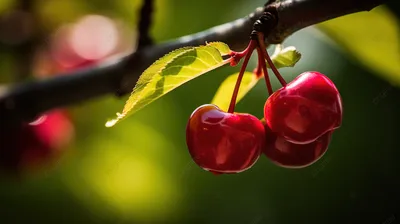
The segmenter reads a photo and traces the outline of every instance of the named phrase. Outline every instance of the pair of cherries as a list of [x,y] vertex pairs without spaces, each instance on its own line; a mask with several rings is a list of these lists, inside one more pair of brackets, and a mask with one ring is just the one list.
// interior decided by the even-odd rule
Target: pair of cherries
[[[232,98],[228,112],[221,111],[216,105],[208,104],[198,107],[189,118],[186,131],[186,141],[190,154],[197,165],[206,170],[216,174],[240,173],[252,167],[256,162],[262,153],[274,163],[280,166],[290,168],[299,168],[309,166],[320,158],[326,151],[329,145],[333,131],[341,126],[342,118],[342,104],[340,94],[332,81],[321,73],[312,71],[302,73],[290,83],[286,83],[273,64],[266,50],[263,33],[258,33],[258,40],[252,40],[246,50],[240,53],[236,52],[231,53],[232,64],[236,64],[241,57],[245,57]],[[264,108],[264,118],[260,120],[251,114],[233,112],[237,94],[241,80],[241,76],[244,72],[251,54],[257,48],[259,62],[256,71],[263,70],[264,75],[270,95],[266,101]],[[283,86],[277,92],[272,92],[265,61],[266,60]]]

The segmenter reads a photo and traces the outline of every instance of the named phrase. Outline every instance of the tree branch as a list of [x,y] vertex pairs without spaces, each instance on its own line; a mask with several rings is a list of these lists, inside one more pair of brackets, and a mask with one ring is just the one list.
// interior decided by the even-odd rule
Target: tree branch
[[[247,44],[254,23],[263,12],[263,8],[259,8],[248,16],[223,25],[217,26],[208,30],[157,45],[144,47],[132,54],[122,58],[110,60],[98,66],[55,77],[47,80],[37,81],[16,86],[0,96],[0,117],[1,125],[15,121],[33,119],[42,113],[57,107],[62,107],[78,103],[108,94],[113,93],[119,96],[129,93],[132,89],[141,73],[157,59],[170,51],[180,47],[202,45],[207,41],[222,41],[226,43],[234,50],[242,50]],[[266,40],[267,44],[274,44],[279,43],[296,31],[308,26],[340,16],[361,11],[367,11],[383,3],[386,0],[283,0],[281,1],[272,1],[264,6],[270,9],[276,10],[278,18],[278,24],[270,33]]]
[[279,21],[277,26],[271,33],[267,41],[274,44],[282,42],[287,37],[293,33],[305,27],[345,15],[362,11],[369,11],[377,6],[386,2],[386,0],[313,0],[286,0],[282,1],[277,1],[268,7],[274,7],[278,9],[279,17]]

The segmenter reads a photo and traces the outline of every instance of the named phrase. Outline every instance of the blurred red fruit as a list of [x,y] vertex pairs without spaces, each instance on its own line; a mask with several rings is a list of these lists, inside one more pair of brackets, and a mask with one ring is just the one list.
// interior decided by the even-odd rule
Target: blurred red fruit
[[61,154],[62,151],[72,139],[74,134],[74,128],[64,111],[54,111],[42,116],[33,122],[29,123],[21,124],[18,126],[6,129],[4,128],[0,129],[0,169],[5,172],[22,173],[35,170],[49,165],[57,160]]

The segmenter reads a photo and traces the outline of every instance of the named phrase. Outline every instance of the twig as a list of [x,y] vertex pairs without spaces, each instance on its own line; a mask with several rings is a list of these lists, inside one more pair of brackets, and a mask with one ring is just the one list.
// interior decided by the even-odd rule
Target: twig
[[22,0],[18,0],[14,8],[3,15],[1,19],[2,21],[0,29],[5,37],[6,42],[1,44],[1,48],[9,52],[14,57],[16,71],[13,75],[13,80],[16,82],[22,82],[31,75],[32,71],[33,54],[36,44],[36,34],[39,32],[34,32],[35,28],[37,28],[37,21],[34,12],[32,1]]
[[[131,91],[141,73],[152,63],[160,57],[176,48],[193,45],[201,45],[208,41],[222,41],[230,45],[233,50],[239,50],[244,48],[248,42],[254,21],[263,13],[263,8],[259,8],[247,17],[198,33],[157,45],[145,47],[126,57],[83,70],[41,81],[37,81],[16,86],[0,97],[0,126],[5,125],[13,121],[26,120],[32,119],[42,113],[57,107],[63,107],[85,101],[111,93],[123,95]],[[310,25],[351,13],[370,10],[384,2],[384,0],[284,0],[274,2],[265,6],[276,11],[278,16],[278,23],[266,39],[267,45],[280,43],[287,37],[294,32]]]
[[19,0],[19,7],[23,12],[27,13],[27,15],[31,21],[31,27],[32,31],[29,36],[27,40],[22,44],[17,47],[17,53],[16,51],[18,62],[17,60],[19,73],[16,75],[21,82],[24,79],[29,77],[32,73],[33,62],[34,58],[34,54],[35,48],[37,44],[37,37],[39,33],[38,26],[38,20],[35,13],[34,8],[34,2],[27,0]]
[[141,9],[140,12],[140,17],[138,29],[139,36],[138,45],[138,49],[148,46],[153,44],[153,40],[150,35],[150,30],[152,22],[152,19],[154,7],[154,0],[143,0],[143,4]]

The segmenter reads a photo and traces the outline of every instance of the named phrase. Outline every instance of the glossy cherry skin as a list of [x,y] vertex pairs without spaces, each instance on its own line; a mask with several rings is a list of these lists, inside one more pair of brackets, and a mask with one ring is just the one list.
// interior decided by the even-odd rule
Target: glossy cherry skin
[[257,118],[249,114],[235,113],[237,114],[223,112],[216,105],[207,104],[199,107],[193,112],[187,124],[186,137],[187,145],[191,156],[197,165],[206,170],[215,173],[238,173],[249,169],[258,159],[265,142],[265,134],[263,125]]
[[268,125],[264,124],[266,136],[266,144],[263,150],[263,154],[268,158],[275,164],[282,167],[289,168],[303,168],[311,165],[320,159],[328,149],[331,138],[333,131],[329,131],[320,137],[315,141],[311,143],[305,144],[296,144],[289,142],[284,138],[272,132]]
[[22,123],[9,128],[0,130],[0,170],[7,173],[15,173],[20,174],[38,170],[55,161],[61,154],[65,146],[69,143],[73,136],[73,126],[66,114],[61,111],[57,111],[46,114],[32,123]]
[[306,72],[301,74],[291,82],[272,94],[267,100],[264,109],[264,116],[267,123],[271,130],[284,138],[290,142],[298,144],[305,144],[313,142],[326,133],[341,126],[342,118],[342,101],[339,92],[334,84],[329,78],[322,74],[317,72]]

